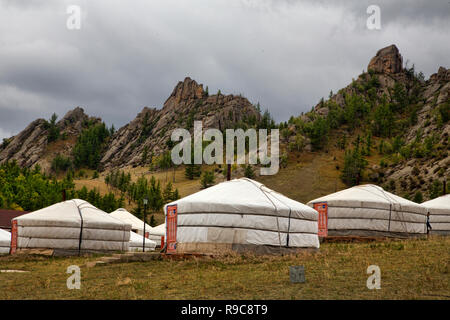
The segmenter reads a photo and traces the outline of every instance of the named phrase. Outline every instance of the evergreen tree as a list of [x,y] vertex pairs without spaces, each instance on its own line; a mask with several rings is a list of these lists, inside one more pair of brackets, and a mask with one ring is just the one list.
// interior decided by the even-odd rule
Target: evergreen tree
[[91,169],[97,169],[98,165],[100,161],[104,143],[109,136],[110,132],[106,127],[104,123],[101,124],[93,125],[84,130],[83,131],[78,138],[76,144],[73,149],[74,163],[77,168],[85,166]]
[[172,183],[170,182],[168,182],[165,187],[163,193],[163,195],[164,203],[168,203],[172,201],[173,200],[174,192],[172,189]]
[[56,125],[56,121],[58,117],[54,112],[53,114],[49,121],[45,123],[48,130],[48,134],[47,139],[49,143],[55,141],[59,138],[60,134],[60,130],[59,129]]
[[215,179],[214,172],[213,170],[211,171],[205,171],[202,176],[201,182],[202,188],[206,189],[207,188],[211,186],[215,183]]
[[254,170],[250,164],[247,164],[244,171],[244,176],[248,178],[253,179],[255,177],[255,173]]
[[361,182],[362,176],[364,170],[367,165],[367,161],[362,157],[359,147],[355,147],[352,151],[347,151],[345,155],[343,171],[342,172],[341,178],[346,185],[353,186],[358,184]]
[[423,202],[423,196],[421,192],[422,191],[417,191],[414,196],[413,201],[420,204],[421,203]]

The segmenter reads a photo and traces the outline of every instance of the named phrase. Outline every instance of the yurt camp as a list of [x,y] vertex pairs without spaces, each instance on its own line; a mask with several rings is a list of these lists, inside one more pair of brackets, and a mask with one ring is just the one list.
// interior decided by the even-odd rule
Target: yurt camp
[[[130,235],[129,247],[128,251],[138,252],[142,252],[143,251],[144,243],[144,237],[132,231],[131,230]],[[145,241],[145,251],[154,251],[157,243],[154,241],[146,238]]]
[[[144,222],[125,209],[124,208],[120,208],[110,213],[111,216],[131,225],[131,230],[136,233],[142,236],[144,235]],[[152,227],[146,223],[145,226],[145,231],[148,238],[148,235]]]
[[319,249],[319,239],[317,233],[317,222],[318,214],[314,209],[284,196],[251,179],[243,178],[224,182],[168,204],[165,207],[167,235],[165,248],[167,253],[208,253],[217,254],[233,251],[241,252],[248,251],[256,253],[275,253],[290,252],[301,249],[310,248]]
[[450,194],[448,194],[421,204],[426,207],[430,215],[430,224],[433,229],[429,232],[432,234],[450,235]]
[[1,229],[0,230],[0,255],[4,254],[8,254],[10,251],[11,234],[8,232]]
[[426,233],[426,220],[427,208],[413,202],[390,193],[375,185],[360,185],[337,192],[308,202],[308,204],[319,212],[319,236],[323,237],[334,236],[382,237],[398,237],[402,238],[422,235]]
[[55,255],[61,254],[65,255],[89,252],[128,251],[129,245],[131,225],[113,217],[83,200],[75,199],[58,203],[13,219],[12,232],[12,254],[14,250],[39,249],[52,249]]
[[152,228],[149,233],[149,239],[156,241],[157,245],[158,246],[162,244],[166,236],[166,224],[164,223],[162,224]]

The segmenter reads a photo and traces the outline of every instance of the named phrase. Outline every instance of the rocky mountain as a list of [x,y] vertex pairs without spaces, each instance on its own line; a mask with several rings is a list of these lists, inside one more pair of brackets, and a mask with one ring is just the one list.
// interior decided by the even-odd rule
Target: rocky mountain
[[[151,160],[150,153],[157,155],[168,149],[168,145],[172,131],[177,128],[185,128],[192,132],[194,120],[201,120],[204,128],[216,128],[221,130],[239,125],[240,127],[255,124],[260,118],[260,114],[257,110],[246,98],[239,96],[218,94],[210,95],[204,90],[203,85],[187,77],[183,82],[178,82],[161,110],[144,108],[133,121],[118,130],[111,139],[108,148],[101,161],[101,166],[106,169],[116,167],[146,165]],[[148,152],[148,157],[142,156]]]
[[[201,120],[204,128],[216,128],[221,129],[232,128],[236,126],[243,127],[255,125],[261,118],[260,112],[243,96],[216,94],[210,96],[204,86],[189,78],[177,84],[161,109],[150,108],[146,107],[138,114],[136,118],[113,134],[107,141],[99,166],[100,170],[129,166],[148,165],[152,155],[157,156],[168,149],[170,137],[173,130],[177,128],[184,128],[192,131],[194,120]],[[53,142],[49,142],[49,122],[43,119],[35,120],[24,130],[17,135],[6,140],[0,147],[0,163],[9,160],[15,160],[22,166],[30,167],[38,163],[45,171],[49,169],[53,157],[59,153],[69,158],[77,138],[84,129],[91,125],[102,122],[97,118],[91,118],[84,113],[83,109],[77,107],[66,114],[61,120],[56,123],[60,138]]]
[[37,163],[45,170],[50,169],[51,160],[55,155],[54,151],[69,156],[77,138],[77,136],[90,124],[101,122],[101,119],[87,116],[82,108],[78,107],[66,113],[64,117],[55,123],[56,131],[58,134],[53,141],[49,137],[51,129],[51,123],[44,119],[38,119],[29,124],[24,130],[17,135],[5,140],[0,147],[0,163],[7,161],[16,160],[19,165],[26,167],[31,167]]
[[[289,178],[303,179],[306,185],[311,185],[302,172],[302,159],[306,157],[310,162],[311,172],[305,172],[314,179],[324,170],[333,182],[331,188],[336,188],[336,181],[347,168],[347,153],[358,148],[358,166],[365,164],[354,180],[360,183],[376,183],[397,194],[411,198],[421,193],[424,199],[429,198],[450,174],[449,142],[450,124],[450,70],[442,67],[427,79],[412,66],[408,67],[396,46],[392,45],[378,51],[368,64],[367,71],[362,73],[347,86],[336,93],[330,92],[329,99],[322,99],[311,111],[279,124],[282,150],[282,167],[291,166],[289,175],[281,175],[285,181],[280,185],[289,185]],[[222,129],[238,127],[243,129],[265,123],[265,116],[243,96],[216,94],[212,95],[194,80],[187,78],[177,84],[161,109],[145,107],[132,121],[107,138],[103,144],[98,169],[103,170],[125,167],[149,166],[154,158],[171,148],[170,135],[175,128],[185,128],[192,132],[194,120],[201,120],[204,128],[215,128]],[[37,163],[46,169],[57,152],[69,156],[77,138],[83,130],[102,120],[88,117],[81,108],[76,108],[65,115],[56,125],[61,135],[55,142],[51,140],[52,124],[42,118],[32,122],[26,129],[16,136],[6,140],[0,147],[0,162],[15,159],[23,166],[30,167]],[[291,195],[295,199],[301,199],[302,195]],[[334,192],[328,188],[322,192]],[[266,178],[269,187],[271,178]],[[288,188],[287,194],[294,189]],[[335,167],[336,172],[329,173]]]
[[[363,155],[369,162],[361,182],[370,182],[384,185],[387,189],[412,199],[419,192],[427,199],[432,188],[442,188],[438,185],[450,175],[449,137],[450,129],[449,113],[450,109],[450,70],[442,67],[426,81],[421,73],[416,73],[414,66],[410,67],[404,65],[402,56],[394,44],[378,51],[368,64],[367,71],[363,73],[349,85],[335,94],[331,93],[328,100],[323,99],[308,113],[292,119],[288,123],[285,137],[289,143],[295,145],[301,136],[304,150],[310,151],[315,149],[311,139],[329,141],[320,149],[326,152],[336,146],[344,150],[353,148],[357,138]],[[318,117],[328,121],[324,130],[326,137],[317,137],[320,127],[316,126]]]

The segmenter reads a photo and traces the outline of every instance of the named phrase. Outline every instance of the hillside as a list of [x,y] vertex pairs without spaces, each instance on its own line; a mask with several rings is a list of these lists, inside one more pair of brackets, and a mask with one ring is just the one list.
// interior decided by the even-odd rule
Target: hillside
[[[129,166],[145,166],[151,164],[154,156],[158,156],[169,149],[170,143],[170,135],[175,128],[185,128],[192,132],[194,120],[202,120],[204,129],[211,128],[223,129],[238,127],[252,127],[261,121],[262,117],[259,111],[244,97],[232,95],[224,95],[220,91],[216,94],[212,95],[195,81],[187,77],[184,81],[179,82],[161,109],[150,108],[146,107],[138,114],[136,118],[115,132],[111,129],[106,138],[101,141],[100,159],[94,165],[82,164],[92,169],[101,170]],[[78,107],[68,112],[61,120],[52,125],[51,120],[38,119],[29,124],[24,130],[17,135],[5,140],[0,146],[0,163],[16,160],[20,166],[29,167],[39,164],[43,170],[49,172],[53,160],[57,154],[67,157],[73,162],[76,157],[72,151],[77,141],[83,133],[101,123],[101,119],[87,116],[82,108]]]
[[102,168],[112,168],[128,166],[144,166],[151,163],[151,154],[158,155],[169,149],[170,141],[170,135],[175,128],[184,128],[193,131],[193,121],[200,119],[203,123],[203,128],[214,128],[222,130],[229,128],[255,125],[260,119],[260,114],[252,104],[244,97],[231,95],[224,95],[219,92],[213,96],[203,89],[203,85],[187,77],[183,82],[179,82],[160,110],[144,108],[133,121],[123,127],[113,136],[101,161]]
[[[297,155],[294,162],[288,162],[288,170],[302,162],[306,165],[286,177],[285,183],[289,185],[289,181],[301,181],[307,186],[318,185],[318,189],[327,189],[319,192],[313,188],[315,194],[333,192],[333,186],[340,185],[331,183],[339,177],[348,185],[363,183],[373,183],[378,184],[393,192],[411,199],[415,197],[420,203],[420,198],[427,199],[442,191],[442,181],[450,176],[449,139],[450,125],[449,121],[450,103],[450,70],[442,67],[427,80],[412,67],[403,66],[403,59],[396,46],[394,45],[381,49],[370,61],[367,70],[353,80],[351,84],[335,93],[330,92],[329,100],[323,99],[308,113],[292,118],[286,123],[280,123],[281,135],[289,152]],[[269,177],[262,179],[269,184],[277,184],[278,177]],[[312,151],[314,167],[308,166]],[[307,179],[313,172],[317,172],[313,178]],[[307,195],[306,191],[298,197],[302,198]],[[329,168],[336,167],[335,173]],[[327,172],[322,175],[320,170]],[[323,185],[331,185],[327,188]]]
[[56,115],[48,121],[44,119],[38,119],[29,124],[26,128],[17,135],[5,140],[0,146],[0,164],[9,161],[16,160],[18,164],[24,167],[31,167],[38,164],[46,171],[50,170],[51,163],[56,154],[70,156],[76,140],[80,133],[90,125],[94,125],[100,123],[101,119],[87,116],[82,108],[78,107],[68,111],[62,119],[56,122]]

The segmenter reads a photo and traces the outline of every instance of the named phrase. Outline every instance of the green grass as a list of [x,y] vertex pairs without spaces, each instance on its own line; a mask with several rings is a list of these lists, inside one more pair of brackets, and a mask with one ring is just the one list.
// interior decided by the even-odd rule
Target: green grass
[[[31,256],[6,256],[0,258],[0,269],[13,269],[31,271],[27,273],[0,273],[0,299],[450,299],[450,275],[449,271],[450,251],[450,238],[434,237],[427,240],[410,240],[364,243],[324,243],[318,253],[305,253],[294,255],[274,256],[233,255],[216,258],[194,258],[179,261],[171,260],[164,260],[141,263],[124,263],[92,268],[82,266],[88,261],[92,261],[99,257],[82,257],[62,258]],[[381,270],[381,290],[369,290],[366,286],[367,276],[366,271],[369,265],[378,265]],[[79,265],[81,269],[81,290],[67,290],[66,281],[69,276],[66,272],[69,265]],[[292,284],[289,280],[289,269],[290,265],[304,265],[306,270],[306,284]]]

